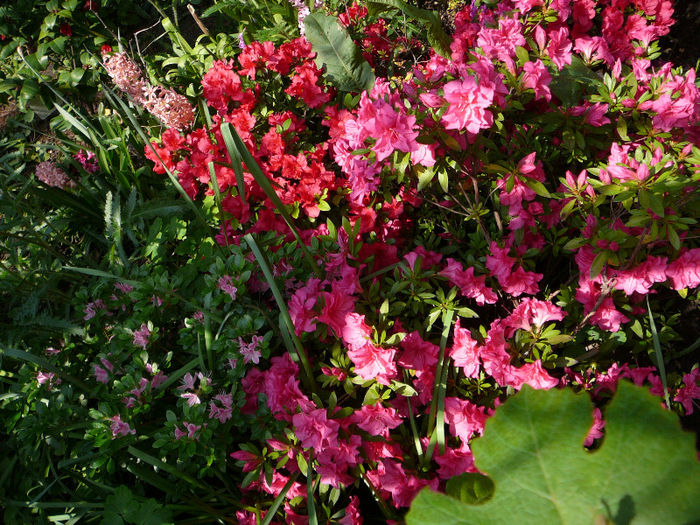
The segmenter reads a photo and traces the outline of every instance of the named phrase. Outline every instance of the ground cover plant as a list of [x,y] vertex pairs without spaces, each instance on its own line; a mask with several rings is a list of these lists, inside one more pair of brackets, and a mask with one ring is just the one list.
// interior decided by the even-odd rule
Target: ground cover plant
[[[697,454],[681,425],[696,430],[699,387],[700,246],[698,242],[700,98],[695,70],[662,61],[660,42],[673,23],[673,4],[662,0],[519,0],[451,6],[441,14],[401,0],[358,2],[150,3],[144,32],[125,33],[107,16],[124,5],[107,2],[36,2],[26,25],[1,27],[13,44],[3,48],[7,78],[0,87],[8,107],[1,141],[2,285],[0,494],[6,523],[428,523],[429,518],[487,524],[513,512],[568,523],[690,522],[698,517]],[[4,22],[23,16],[5,7]],[[651,492],[669,505],[651,505]],[[576,482],[602,489],[578,491]]]

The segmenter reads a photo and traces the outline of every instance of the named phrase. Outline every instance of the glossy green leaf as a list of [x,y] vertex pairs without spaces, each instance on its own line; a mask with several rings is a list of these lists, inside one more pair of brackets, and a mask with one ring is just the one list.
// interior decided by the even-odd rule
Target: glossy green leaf
[[326,66],[326,75],[340,91],[358,92],[372,89],[375,79],[374,74],[370,66],[362,56],[361,51],[355,44],[345,28],[339,22],[337,17],[325,15],[317,12],[309,15],[305,18],[306,37],[312,45],[314,50],[317,54],[316,62],[319,67]]
[[472,444],[476,467],[490,476],[495,484],[494,498],[481,505],[467,505],[449,496],[424,489],[414,501],[406,519],[407,525],[452,525],[513,523],[516,516],[519,525],[617,523],[646,525],[696,523],[700,512],[700,464],[697,460],[693,435],[682,431],[676,415],[661,408],[660,401],[645,389],[621,381],[616,395],[606,411],[606,435],[599,450],[587,453],[582,443],[592,423],[592,406],[587,396],[564,390],[537,391],[525,386],[521,392],[506,402],[487,423],[483,436]]

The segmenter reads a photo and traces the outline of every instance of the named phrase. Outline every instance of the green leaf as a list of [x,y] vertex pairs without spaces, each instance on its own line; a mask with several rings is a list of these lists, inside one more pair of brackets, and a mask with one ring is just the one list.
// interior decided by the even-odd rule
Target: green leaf
[[318,12],[308,15],[305,20],[306,37],[313,46],[313,50],[317,53],[316,62],[319,67],[326,66],[326,75],[336,86],[341,91],[360,92],[364,90],[371,90],[375,80],[374,74],[370,66],[362,56],[361,51],[355,44],[345,28],[339,22],[337,17],[324,15]]
[[521,392],[507,401],[487,423],[483,436],[472,443],[476,466],[491,477],[495,484],[494,497],[486,503],[477,506],[465,504],[451,497],[425,489],[418,495],[406,517],[407,525],[435,525],[447,523],[454,525],[512,523],[515,515],[519,525],[542,524],[591,524],[595,522],[632,523],[641,525],[694,523],[700,515],[700,465],[697,461],[693,435],[682,431],[676,415],[661,408],[658,398],[628,382],[620,382],[616,396],[606,410],[606,436],[599,450],[589,453],[581,446],[592,422],[592,406],[587,397],[567,390],[537,391],[525,386]]
[[387,8],[395,8],[401,10],[409,19],[419,22],[426,30],[426,36],[431,47],[440,55],[445,58],[450,58],[451,54],[450,45],[452,40],[450,36],[446,34],[441,22],[440,15],[435,11],[431,11],[419,8],[401,0],[372,0],[368,2],[368,8],[373,15],[387,10]]
[[488,501],[493,495],[495,488],[493,481],[487,476],[477,473],[470,473],[468,472],[452,478],[446,483],[446,493],[451,496],[465,503],[472,504],[479,504]]
[[598,254],[597,254],[591,266],[590,271],[590,279],[592,280],[600,274],[608,258],[608,253],[604,251]]

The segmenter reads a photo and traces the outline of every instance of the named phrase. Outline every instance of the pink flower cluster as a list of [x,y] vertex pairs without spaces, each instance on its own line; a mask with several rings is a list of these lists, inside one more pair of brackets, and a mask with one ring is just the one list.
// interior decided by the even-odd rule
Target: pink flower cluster
[[37,165],[35,173],[38,180],[49,186],[55,187],[63,189],[75,187],[75,183],[69,178],[67,174],[52,161],[43,161]]
[[150,84],[144,77],[140,69],[129,57],[125,52],[103,53],[104,66],[107,72],[119,89],[129,94],[133,100],[159,119],[165,126],[179,130],[190,127],[194,121],[194,111],[186,97],[177,93],[172,89]]

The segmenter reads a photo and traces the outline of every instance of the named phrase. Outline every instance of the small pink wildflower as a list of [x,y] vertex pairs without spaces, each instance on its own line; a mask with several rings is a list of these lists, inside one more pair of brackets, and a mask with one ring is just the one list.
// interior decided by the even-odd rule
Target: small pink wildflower
[[239,348],[239,352],[243,357],[244,364],[253,363],[258,365],[262,354],[257,348],[264,338],[261,336],[254,335],[251,342],[247,343],[240,337],[238,338]]
[[197,393],[193,392],[185,392],[180,395],[180,397],[186,400],[189,407],[190,406],[191,407],[197,405],[201,403],[201,401]]
[[49,347],[45,349],[45,351],[46,355],[51,356],[57,355],[60,353],[60,349],[57,349],[53,347]]
[[97,381],[106,384],[109,380],[109,373],[103,368],[95,364],[93,367],[93,372]]
[[121,416],[118,414],[110,418],[111,424],[112,439],[115,439],[121,436],[125,436],[129,434],[135,435],[136,431],[130,427],[128,423],[121,420]]
[[236,300],[237,288],[233,284],[231,276],[226,275],[219,278],[217,285],[219,289],[230,296],[232,300]]
[[593,412],[593,417],[594,419],[593,424],[584,442],[584,446],[589,447],[592,445],[595,440],[601,438],[603,435],[603,430],[605,426],[605,422],[602,418],[601,412],[599,408],[595,408]]
[[129,284],[118,282],[120,283],[115,283],[115,288],[124,294],[128,294],[133,291],[133,286],[127,285]]
[[148,343],[148,339],[151,333],[149,329],[147,324],[143,323],[139,330],[133,332],[133,344],[140,347],[145,350]]
[[38,371],[36,378],[38,384],[42,385],[46,384],[47,388],[50,390],[55,386],[61,383],[60,378],[56,376],[53,372],[48,372]]
[[162,371],[158,371],[153,377],[151,380],[151,389],[155,389],[161,386],[169,378]]
[[105,310],[106,306],[104,302],[100,299],[95,300],[97,301],[87,303],[84,309],[85,315],[83,319],[86,321],[91,319],[95,317],[98,310]]
[[189,439],[193,439],[199,440],[199,436],[195,436],[196,432],[198,432],[202,427],[201,425],[197,425],[193,423],[187,422],[183,422],[183,426],[184,430],[180,430],[179,426],[176,425],[174,428],[174,432],[176,440],[180,440],[182,437],[186,437]]
[[219,401],[222,406],[218,406],[214,401],[210,401],[210,410],[209,417],[213,419],[217,419],[222,423],[224,423],[232,417],[232,411],[233,399],[231,394],[226,394],[222,393],[214,397],[214,400]]

